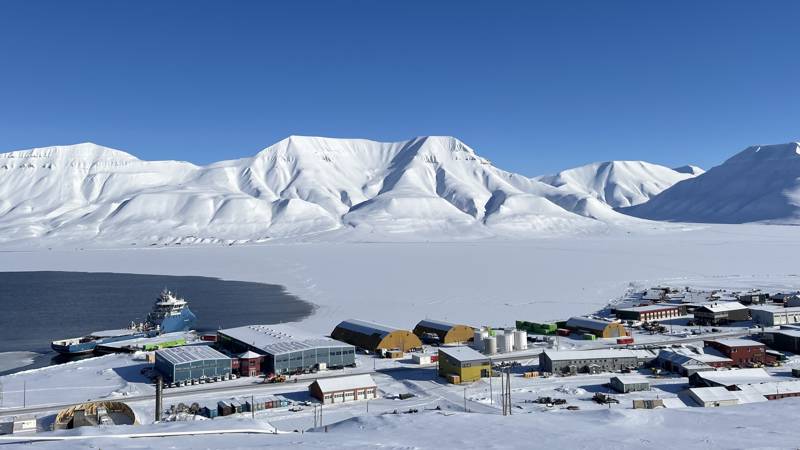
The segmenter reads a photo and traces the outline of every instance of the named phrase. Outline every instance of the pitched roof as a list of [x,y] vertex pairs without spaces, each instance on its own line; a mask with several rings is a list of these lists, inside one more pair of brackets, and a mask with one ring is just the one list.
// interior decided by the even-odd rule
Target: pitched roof
[[354,332],[369,335],[377,334],[382,338],[399,329],[388,326],[372,322],[355,319],[349,319],[339,323],[338,327]]
[[270,354],[274,355],[318,348],[328,348],[353,347],[349,344],[326,337],[315,335],[289,325],[279,324],[271,324],[269,325],[252,325],[220,330],[218,332]]
[[761,368],[749,368],[747,369],[742,369],[699,372],[694,375],[719,386],[728,386],[766,382],[773,381],[775,378]]
[[446,331],[444,332],[450,331],[454,327],[459,324],[455,324],[443,321],[436,320],[430,319],[424,319],[419,322],[417,326],[420,326],[441,331]]
[[361,374],[357,375],[353,375],[340,377],[322,378],[315,380],[315,382],[319,387],[322,392],[336,392],[362,388],[369,387],[375,387],[377,386],[370,374]]
[[633,375],[619,375],[611,378],[611,380],[617,379],[619,381],[624,384],[649,384],[649,380],[641,376]]

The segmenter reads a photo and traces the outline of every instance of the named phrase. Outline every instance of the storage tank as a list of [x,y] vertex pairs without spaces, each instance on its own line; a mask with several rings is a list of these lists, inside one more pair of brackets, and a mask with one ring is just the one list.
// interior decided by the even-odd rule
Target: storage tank
[[483,353],[487,355],[493,355],[497,353],[497,336],[488,336],[483,339]]
[[483,328],[474,330],[473,346],[477,351],[482,352],[484,347],[483,339],[488,336],[488,332]]
[[514,331],[513,327],[508,329],[505,329],[502,335],[497,338],[499,339],[498,346],[498,351],[502,353],[506,352],[510,352],[514,350]]
[[514,349],[518,351],[527,349],[527,332],[522,330],[516,330],[514,333]]

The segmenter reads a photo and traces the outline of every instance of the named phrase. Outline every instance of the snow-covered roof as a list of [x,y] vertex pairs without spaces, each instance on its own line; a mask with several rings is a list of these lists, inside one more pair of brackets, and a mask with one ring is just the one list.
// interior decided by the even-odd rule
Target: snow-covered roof
[[633,307],[627,308],[617,309],[617,311],[640,312],[644,312],[657,311],[679,309],[681,305],[666,303],[656,304],[643,306]]
[[694,375],[719,386],[727,386],[767,382],[773,381],[775,379],[762,368],[750,368],[746,369],[740,369],[715,371],[699,372]]
[[758,306],[752,306],[748,308],[752,311],[758,311],[770,313],[774,315],[789,314],[793,314],[800,313],[800,307],[787,307],[767,305],[760,305]]
[[551,361],[564,361],[573,360],[596,359],[632,358],[636,358],[637,354],[631,350],[625,349],[599,349],[595,350],[577,350],[557,351],[545,350],[544,353]]
[[745,347],[760,346],[764,346],[764,344],[760,342],[754,340],[737,338],[723,338],[721,339],[715,339],[711,342],[716,342],[723,345],[727,347]]
[[780,329],[782,330],[771,331],[770,333],[776,334],[780,334],[786,336],[797,338],[800,338],[800,330],[790,329]]
[[452,328],[458,324],[455,324],[443,321],[430,319],[424,319],[419,322],[417,326],[422,326],[428,328],[446,332],[452,329]]
[[174,364],[182,364],[197,361],[210,360],[231,359],[223,354],[207,345],[193,345],[189,346],[174,347],[158,350],[156,351],[156,355],[161,357]]
[[649,380],[641,376],[633,375],[619,375],[611,378],[611,380],[617,379],[620,382],[625,385],[630,384],[649,384]]
[[382,337],[382,338],[399,329],[381,324],[355,319],[349,319],[339,323],[338,327],[362,334],[369,335],[377,334]]
[[220,330],[219,333],[232,338],[273,355],[288,353],[316,348],[329,348],[352,347],[352,345],[329,338],[311,334],[307,332],[288,325],[277,324],[269,325],[252,325]]
[[660,351],[658,356],[660,359],[669,361],[674,364],[683,366],[696,365],[704,365],[712,363],[728,363],[733,361],[729,358],[705,352],[694,352],[685,348],[678,348],[676,349],[664,349]]
[[722,312],[735,311],[745,309],[747,309],[747,307],[738,302],[713,302],[715,303],[706,304],[701,307],[716,313],[717,312]]
[[336,392],[377,386],[370,374],[360,374],[358,375],[353,375],[340,377],[324,378],[320,378],[314,381],[323,393],[328,392]]
[[447,355],[461,362],[477,362],[488,361],[488,357],[470,347],[464,346],[455,346],[451,347],[439,347],[439,352]]
[[238,355],[237,356],[238,358],[243,359],[247,359],[260,358],[262,355],[259,354],[249,350],[245,352]]
[[738,402],[738,397],[731,391],[729,391],[723,387],[702,387],[698,388],[690,388],[689,390],[693,395],[696,398],[703,402],[733,401]]
[[776,381],[760,383],[737,385],[737,387],[740,391],[745,392],[756,393],[762,395],[789,394],[793,394],[800,393],[800,381],[796,380],[784,381],[776,382]]
[[570,317],[565,325],[569,328],[575,328],[592,330],[601,331],[605,329],[611,322],[585,317]]

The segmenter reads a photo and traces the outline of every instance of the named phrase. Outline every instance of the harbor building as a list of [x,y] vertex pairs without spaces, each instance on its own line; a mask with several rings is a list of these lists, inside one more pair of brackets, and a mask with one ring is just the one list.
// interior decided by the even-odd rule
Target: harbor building
[[258,362],[259,371],[269,374],[289,374],[327,368],[339,368],[355,365],[355,349],[352,345],[333,339],[312,334],[288,325],[279,324],[275,325],[250,325],[217,331],[217,345],[222,349],[235,355],[243,354],[248,361],[248,367],[255,365],[253,353],[260,355],[263,359]]
[[369,373],[349,376],[317,379],[309,386],[309,393],[314,397],[318,399],[324,404],[351,402],[352,401],[373,399],[377,397],[377,386]]
[[623,325],[616,322],[609,322],[601,320],[584,317],[571,317],[566,323],[565,328],[573,332],[592,334],[601,338],[613,338],[627,336],[628,334]]
[[416,335],[410,331],[361,320],[349,319],[338,324],[331,334],[333,338],[372,352],[376,352],[380,350],[391,350],[395,349],[405,352],[414,349],[422,348],[422,343]]
[[164,379],[168,383],[174,383],[226,376],[230,376],[232,367],[231,358],[206,345],[175,347],[155,351],[155,369]]
[[472,382],[491,375],[491,370],[490,361],[488,357],[469,347],[465,346],[457,346],[453,347],[440,347],[438,353],[438,372],[440,376],[448,379],[451,383],[458,384],[462,382]]
[[455,324],[443,321],[426,319],[419,322],[412,332],[421,339],[427,334],[432,334],[437,336],[440,344],[449,344],[464,343],[473,339],[474,333],[473,327],[465,325]]

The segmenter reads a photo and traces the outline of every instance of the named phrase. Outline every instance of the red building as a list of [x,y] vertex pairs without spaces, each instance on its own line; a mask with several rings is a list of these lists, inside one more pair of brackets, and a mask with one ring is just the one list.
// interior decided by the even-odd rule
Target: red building
[[720,339],[704,341],[705,345],[714,349],[720,352],[733,361],[733,365],[741,367],[748,367],[757,364],[764,364],[771,361],[771,357],[767,355],[765,344],[757,341],[746,339],[733,338],[729,339]]
[[262,356],[252,351],[248,351],[238,355],[238,371],[241,376],[255,377],[260,373]]

